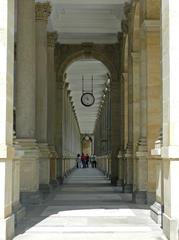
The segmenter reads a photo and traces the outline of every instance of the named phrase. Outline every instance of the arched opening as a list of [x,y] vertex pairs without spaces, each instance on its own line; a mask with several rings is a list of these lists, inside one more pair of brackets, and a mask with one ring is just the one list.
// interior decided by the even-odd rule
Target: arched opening
[[[100,61],[93,58],[80,58],[75,61],[71,61],[63,73],[65,85],[69,94],[68,96],[70,99],[73,109],[74,114],[76,117],[75,119],[77,123],[79,128],[78,130],[81,136],[81,153],[88,154],[89,156],[95,153],[101,154],[103,152],[108,153],[109,149],[108,145],[110,145],[108,137],[110,135],[106,132],[107,128],[107,123],[109,126],[109,116],[110,112],[105,109],[110,107],[109,98],[110,78],[110,73],[106,66]],[[82,101],[82,96],[87,93],[92,93],[94,97],[94,103],[89,106],[84,105]],[[96,127],[97,123],[103,111],[105,114],[103,117],[103,128]],[[66,112],[66,108],[64,105],[64,111],[65,121],[68,121],[68,117]],[[97,131],[101,132],[100,136],[95,135]],[[64,132],[69,131],[66,127]],[[69,135],[65,133],[67,137]],[[68,145],[68,143],[63,145]],[[66,140],[63,141],[68,142]]]
[[82,153],[86,154],[84,155],[88,154],[90,157],[93,153],[93,149],[92,146],[93,142],[92,138],[89,136],[87,135],[83,137],[82,140],[81,145],[82,143]]

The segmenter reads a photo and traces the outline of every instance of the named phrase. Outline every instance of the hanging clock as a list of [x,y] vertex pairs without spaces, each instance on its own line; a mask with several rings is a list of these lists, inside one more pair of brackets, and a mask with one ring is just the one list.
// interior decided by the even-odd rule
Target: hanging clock
[[93,105],[95,101],[95,97],[94,97],[93,93],[83,93],[81,97],[81,102],[85,107],[89,107]]
[[92,84],[91,89],[91,93],[90,91],[88,92],[85,90],[84,85],[84,78],[82,75],[82,91],[81,102],[85,107],[89,107],[93,105],[95,102],[95,98],[93,94],[93,77],[92,75],[91,84]]

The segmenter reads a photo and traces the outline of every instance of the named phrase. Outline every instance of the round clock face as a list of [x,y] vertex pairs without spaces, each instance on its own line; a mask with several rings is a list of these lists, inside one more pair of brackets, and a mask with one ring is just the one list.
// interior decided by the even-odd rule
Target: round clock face
[[81,97],[81,102],[84,106],[89,107],[93,105],[95,101],[94,95],[91,93],[84,93]]

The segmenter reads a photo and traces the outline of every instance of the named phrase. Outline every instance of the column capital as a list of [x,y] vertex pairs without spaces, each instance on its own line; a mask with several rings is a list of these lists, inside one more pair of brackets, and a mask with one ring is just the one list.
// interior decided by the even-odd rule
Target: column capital
[[57,32],[48,32],[47,35],[47,41],[48,47],[53,47],[54,48],[58,38],[58,36]]
[[51,6],[49,2],[43,3],[37,2],[35,5],[35,12],[36,20],[43,21],[48,21],[48,17],[50,16],[51,10]]

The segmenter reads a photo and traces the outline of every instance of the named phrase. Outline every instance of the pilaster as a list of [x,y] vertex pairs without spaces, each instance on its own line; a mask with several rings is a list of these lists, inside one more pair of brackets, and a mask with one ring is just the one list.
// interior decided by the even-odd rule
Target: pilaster
[[178,12],[175,10],[179,8],[179,1],[171,1],[163,0],[161,3],[162,15],[161,13],[162,21],[162,60],[161,58],[162,66],[163,94],[163,144],[161,152],[161,155],[163,159],[164,189],[164,203],[163,226],[163,230],[168,238],[173,240],[178,239],[179,209],[179,193],[178,189],[179,175],[179,144],[178,140],[179,132],[179,109],[175,106],[178,106],[179,102],[178,85],[178,73],[179,51],[179,32],[176,31],[177,25],[178,27],[179,17]]

